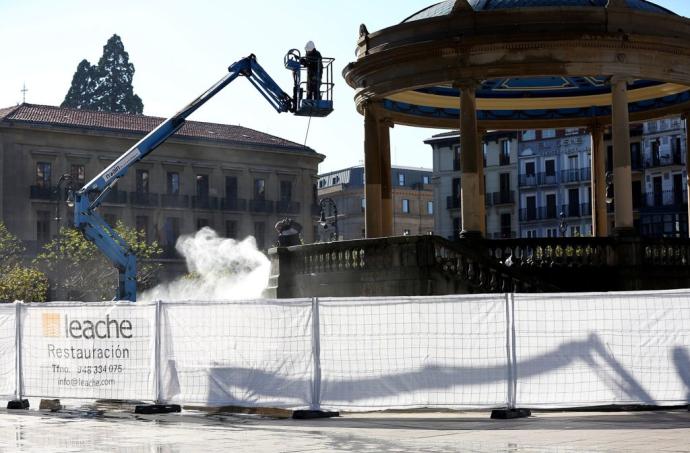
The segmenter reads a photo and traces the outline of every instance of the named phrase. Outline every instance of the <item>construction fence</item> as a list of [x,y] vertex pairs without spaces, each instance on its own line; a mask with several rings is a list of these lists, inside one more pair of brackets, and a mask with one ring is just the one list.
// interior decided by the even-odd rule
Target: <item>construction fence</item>
[[0,306],[0,396],[6,399],[34,397],[53,398],[142,400],[162,403],[275,407],[297,409],[368,410],[426,408],[469,409],[513,407],[538,408],[563,408],[619,404],[678,405],[690,403],[690,291],[586,294],[518,294],[396,298],[267,300],[239,302],[76,303],[10,304]]

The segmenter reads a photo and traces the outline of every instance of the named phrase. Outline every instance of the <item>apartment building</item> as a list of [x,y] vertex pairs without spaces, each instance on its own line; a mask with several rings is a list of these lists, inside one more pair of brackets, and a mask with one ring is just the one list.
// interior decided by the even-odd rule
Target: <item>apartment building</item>
[[[241,239],[252,234],[262,250],[275,243],[274,223],[283,218],[291,217],[304,225],[311,225],[316,193],[317,167],[324,157],[308,147],[244,127],[188,121],[180,131],[131,169],[104,201],[100,212],[111,225],[119,218],[129,225],[144,230],[149,238],[159,240],[169,257],[175,257],[174,246],[179,235],[190,233],[209,225],[223,236]],[[34,251],[55,236],[59,227],[71,223],[72,213],[64,204],[63,191],[55,189],[63,174],[69,174],[76,187],[81,187],[163,120],[149,116],[94,112],[40,105],[23,104],[0,110],[0,219]],[[313,242],[313,231],[307,227],[303,235],[306,242]]]
[[[393,166],[391,175],[394,212],[393,225],[394,236],[429,234],[434,232],[434,214],[436,205],[433,199],[433,191],[431,183],[432,170],[426,169]],[[364,167],[360,165],[319,175],[318,184],[318,195],[319,201],[329,197],[335,204],[338,214],[339,240],[358,239],[365,237],[365,213],[366,207],[364,194],[365,178]],[[335,213],[331,203],[322,203],[328,227],[326,230],[319,224],[314,225],[314,231],[320,241],[334,240],[334,227]]]
[[[519,229],[517,204],[518,184],[518,146],[517,133],[509,131],[493,131],[485,134],[483,146],[484,150],[484,168],[487,238],[509,238],[517,236]],[[458,130],[435,135],[423,142],[432,147],[433,159],[433,172],[434,202],[436,206],[441,206],[434,213],[435,233],[449,239],[457,238],[461,230],[460,196],[461,182],[460,151],[460,138]]]

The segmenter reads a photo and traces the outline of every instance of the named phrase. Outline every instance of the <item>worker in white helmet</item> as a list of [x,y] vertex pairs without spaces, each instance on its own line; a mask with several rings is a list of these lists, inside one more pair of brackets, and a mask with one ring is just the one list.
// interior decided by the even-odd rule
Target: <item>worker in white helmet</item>
[[307,68],[307,99],[314,100],[321,100],[321,95],[320,88],[322,79],[323,67],[322,57],[319,51],[317,50],[313,41],[308,41],[305,46],[305,56],[300,60],[301,64]]

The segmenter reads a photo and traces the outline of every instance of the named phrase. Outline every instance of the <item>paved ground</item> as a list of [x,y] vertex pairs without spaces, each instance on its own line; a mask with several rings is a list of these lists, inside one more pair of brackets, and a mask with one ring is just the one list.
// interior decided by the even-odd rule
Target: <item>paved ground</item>
[[227,415],[209,415],[193,412],[152,416],[135,416],[128,413],[110,411],[105,413],[81,409],[55,413],[44,413],[32,410],[23,413],[0,411],[0,451],[75,452],[79,451],[152,452],[220,451],[241,452],[502,452],[518,453],[523,452],[690,452],[690,412],[685,410],[654,412],[614,413],[537,413],[530,419],[502,421],[489,420],[487,413],[398,413],[348,414],[338,419],[316,420],[280,420],[249,416]]

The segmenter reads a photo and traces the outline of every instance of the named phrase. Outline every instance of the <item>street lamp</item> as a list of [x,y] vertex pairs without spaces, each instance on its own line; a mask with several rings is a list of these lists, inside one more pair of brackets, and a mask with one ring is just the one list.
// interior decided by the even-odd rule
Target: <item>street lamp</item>
[[[326,230],[332,225],[335,230],[335,238],[336,242],[339,238],[338,219],[338,213],[336,204],[333,199],[329,198],[324,198],[319,202],[320,210],[320,218],[319,222],[322,228]],[[326,205],[328,205],[332,208],[334,215],[334,220],[331,222],[328,221],[326,217]]]
[[562,210],[559,215],[560,219],[559,228],[561,236],[561,237],[565,237],[567,229],[567,224],[565,221],[565,214]]
[[54,191],[57,200],[56,207],[55,219],[56,223],[56,232],[59,236],[60,223],[61,219],[60,214],[60,206],[62,199],[62,191],[61,189],[64,182],[68,192],[66,203],[68,207],[74,207],[73,182],[73,177],[69,174],[63,174],[58,181]]
[[606,203],[610,205],[614,202],[613,176],[612,172],[607,172],[606,175],[606,200],[605,198]]

